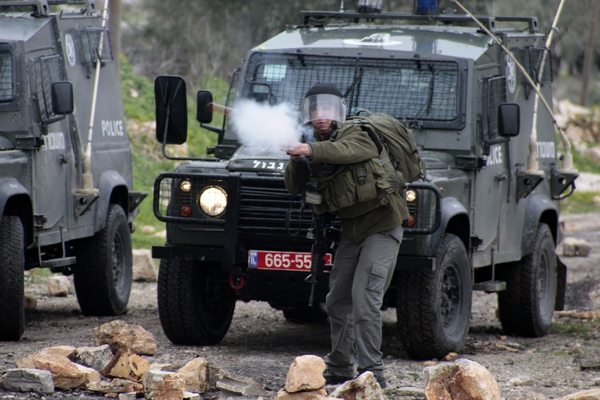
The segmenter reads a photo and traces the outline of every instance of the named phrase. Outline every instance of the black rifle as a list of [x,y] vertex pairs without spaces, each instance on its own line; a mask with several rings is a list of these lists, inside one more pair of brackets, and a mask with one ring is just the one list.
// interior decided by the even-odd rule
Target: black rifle
[[[325,268],[325,257],[328,247],[333,251],[335,243],[339,240],[341,234],[340,230],[332,226],[331,223],[335,217],[333,214],[326,213],[318,214],[311,207],[313,216],[311,228],[307,234],[307,238],[314,241],[311,248],[311,273],[304,279],[311,284],[311,291],[309,299],[309,306],[313,306],[314,300],[314,293],[318,278],[323,272]],[[306,202],[310,204],[320,204],[322,196],[318,193],[317,184],[313,181],[307,181],[304,185],[302,194]],[[313,175],[318,176],[324,173],[328,175],[332,174],[337,166],[331,166],[325,169],[315,170],[311,167],[307,159],[303,158],[305,173],[306,177]],[[307,188],[312,190],[308,192]]]
[[[333,244],[339,240],[340,235],[340,231],[330,224],[335,215],[326,213],[324,214],[317,214],[311,207],[312,215],[312,223],[311,227],[306,235],[307,239],[314,240],[311,249],[311,268],[310,273],[304,280],[311,284],[311,289],[308,306],[313,306],[315,288],[318,282],[318,277],[323,273],[325,266],[325,262],[324,258],[329,247],[333,250]],[[300,229],[301,223],[302,213],[305,203],[314,204],[315,196],[320,196],[317,190],[307,178],[313,175],[313,171],[309,162],[304,156],[299,161],[304,165],[300,172],[301,192],[301,206],[298,224]],[[286,217],[286,228],[289,234],[293,236],[297,235],[299,231],[291,232],[290,227],[293,200],[288,211]],[[312,195],[307,196],[307,185],[313,190]]]
[[309,275],[305,279],[305,281],[311,284],[311,290],[308,305],[313,307],[315,287],[318,281],[317,279],[319,275],[323,273],[325,265],[324,257],[328,248],[325,231],[325,220],[327,219],[324,214],[318,215],[313,212],[313,225],[307,235],[307,239],[314,239],[311,249],[311,270]]

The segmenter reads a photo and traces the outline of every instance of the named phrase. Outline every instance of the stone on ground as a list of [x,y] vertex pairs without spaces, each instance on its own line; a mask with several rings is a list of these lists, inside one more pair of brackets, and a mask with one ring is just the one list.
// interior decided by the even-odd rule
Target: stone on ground
[[45,370],[22,368],[7,370],[2,379],[2,385],[7,391],[22,392],[54,393],[54,385],[50,371]]
[[498,385],[495,379],[487,369],[479,364],[470,360],[464,359],[459,359],[452,363],[441,363],[437,365],[425,368],[424,372],[425,376],[425,397],[428,399],[447,399],[460,398],[476,400],[500,400],[500,393]]
[[135,353],[141,355],[155,355],[158,343],[154,336],[139,325],[128,324],[121,320],[116,320],[109,323],[94,328],[94,336],[97,347],[104,344],[109,345],[113,353],[117,352],[120,347],[129,347]]
[[323,376],[326,366],[324,360],[320,357],[313,355],[305,355],[296,358],[291,365],[286,378],[285,389],[288,393],[293,393],[303,391],[319,390],[325,386],[326,382]]

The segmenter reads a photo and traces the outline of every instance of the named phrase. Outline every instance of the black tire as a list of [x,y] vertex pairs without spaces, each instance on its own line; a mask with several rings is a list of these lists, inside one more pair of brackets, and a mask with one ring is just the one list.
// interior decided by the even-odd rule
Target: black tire
[[20,218],[16,216],[3,216],[0,223],[0,337],[0,341],[16,341],[20,339],[25,329],[24,290],[24,236],[22,224]]
[[432,271],[401,271],[398,275],[397,302],[396,309],[400,338],[404,349],[412,359],[439,359],[451,352],[459,352],[465,344],[471,316],[472,298],[472,277],[470,264],[464,245],[458,237],[452,234],[445,234],[440,244],[436,257],[436,268]]
[[292,323],[313,323],[311,324],[326,323],[328,320],[328,316],[325,310],[323,305],[320,303],[313,306],[304,305],[290,308],[282,309],[285,320]]
[[228,277],[218,265],[178,259],[163,259],[160,264],[158,282],[158,308],[161,324],[168,339],[175,344],[186,345],[214,345],[220,343],[228,331],[232,320],[237,296],[234,290],[230,287]]
[[77,265],[74,271],[74,283],[77,297],[82,313],[89,316],[113,316],[125,314],[131,290],[132,278],[132,247],[128,221],[124,211],[119,205],[111,204],[108,210],[105,227],[90,238],[85,239],[78,243],[76,250],[77,260]]
[[541,337],[548,333],[552,320],[556,298],[557,282],[557,266],[554,241],[550,229],[546,224],[539,223],[532,253],[526,256],[519,262],[508,265],[501,271],[501,276],[507,283],[506,290],[498,293],[499,318],[505,333],[528,337]]

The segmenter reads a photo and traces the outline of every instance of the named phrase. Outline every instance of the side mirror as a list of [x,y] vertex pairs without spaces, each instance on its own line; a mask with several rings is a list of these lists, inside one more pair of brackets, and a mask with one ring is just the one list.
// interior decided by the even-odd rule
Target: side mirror
[[514,103],[504,103],[499,105],[498,110],[498,132],[500,136],[507,137],[512,137],[517,136],[520,132],[520,109],[518,104]]
[[187,105],[185,81],[181,77],[173,76],[160,76],[155,79],[156,131],[156,138],[158,142],[169,144],[182,144],[186,142],[187,138]]
[[51,87],[51,91],[52,109],[53,113],[57,115],[61,115],[72,114],[74,110],[73,92],[73,88],[71,82],[65,81],[58,82],[54,82]]
[[212,123],[213,114],[212,109],[209,109],[209,105],[213,102],[212,92],[204,90],[197,91],[197,107],[196,118],[198,122],[203,123]]

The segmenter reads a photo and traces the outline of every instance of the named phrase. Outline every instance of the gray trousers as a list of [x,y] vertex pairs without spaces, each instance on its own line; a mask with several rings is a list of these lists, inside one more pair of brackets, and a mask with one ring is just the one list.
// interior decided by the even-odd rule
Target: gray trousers
[[359,372],[368,370],[377,375],[383,375],[384,368],[381,349],[382,329],[381,309],[383,298],[392,278],[399,248],[403,234],[402,225],[398,227],[371,235],[359,243],[354,243],[342,237],[338,247],[329,280],[329,292],[326,298],[326,309],[330,319],[332,349],[325,359],[327,368],[338,374],[346,376],[354,376],[356,362]]

